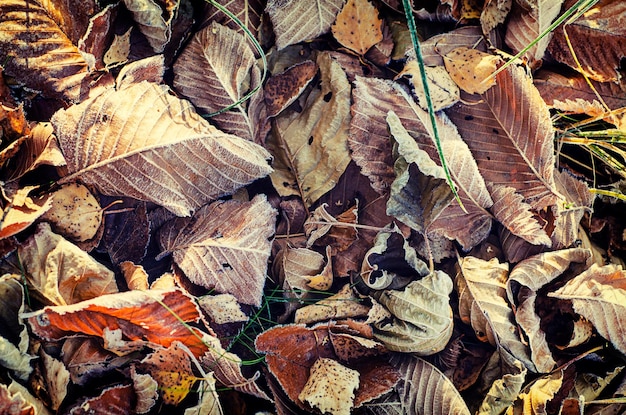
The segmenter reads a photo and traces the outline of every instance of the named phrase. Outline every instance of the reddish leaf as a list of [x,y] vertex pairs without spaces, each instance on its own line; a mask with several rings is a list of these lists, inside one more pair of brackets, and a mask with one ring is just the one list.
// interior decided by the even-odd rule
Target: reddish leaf
[[105,413],[109,415],[126,415],[133,412],[136,400],[133,385],[117,385],[106,389],[101,392],[99,396],[86,399],[69,409],[67,413],[71,415],[85,415],[97,413]]

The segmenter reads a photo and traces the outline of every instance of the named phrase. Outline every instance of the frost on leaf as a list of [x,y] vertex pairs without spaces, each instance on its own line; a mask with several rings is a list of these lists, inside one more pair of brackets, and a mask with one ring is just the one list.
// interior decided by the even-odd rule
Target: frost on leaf
[[70,183],[51,193],[52,199],[52,207],[44,214],[43,219],[51,222],[56,231],[78,242],[82,242],[93,238],[99,230],[102,219],[103,212],[98,202],[88,188],[78,183]]
[[323,413],[330,413],[333,415],[349,415],[353,406],[354,394],[354,390],[359,386],[359,372],[346,367],[333,359],[321,358],[315,361],[311,368],[311,372],[308,380],[298,397],[302,401],[307,403],[312,407],[319,409]]
[[260,306],[267,270],[267,263],[271,248],[271,239],[274,232],[276,211],[268,202],[264,195],[259,195],[249,202],[240,202],[235,200],[214,202],[201,208],[192,218],[177,218],[167,223],[160,229],[159,242],[164,254],[171,253],[174,260],[192,282],[209,289],[215,289],[219,292],[232,294],[242,303]]
[[373,46],[377,43],[383,41],[382,22],[378,17],[378,10],[367,0],[348,0],[337,17],[335,22],[332,27],[332,33],[339,43],[358,54],[363,55]]
[[263,148],[243,139],[221,132],[199,116],[188,101],[173,97],[166,86],[144,82],[130,84],[119,90],[112,89],[97,97],[57,112],[51,119],[72,175],[64,177],[65,182],[79,178],[107,195],[122,195],[159,204],[180,216],[188,216],[202,205],[270,173],[271,169],[266,160],[271,157]]

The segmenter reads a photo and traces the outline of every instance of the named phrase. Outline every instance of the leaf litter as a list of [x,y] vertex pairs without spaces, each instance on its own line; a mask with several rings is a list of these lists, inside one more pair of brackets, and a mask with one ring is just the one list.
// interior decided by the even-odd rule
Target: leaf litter
[[[0,408],[13,408],[10,413],[172,413],[248,414],[255,408],[280,414],[435,414],[600,413],[624,411],[624,271],[623,202],[594,197],[602,185],[619,189],[619,162],[602,166],[562,147],[561,138],[588,122],[623,133],[624,105],[622,4],[602,1],[580,19],[531,46],[522,59],[492,75],[510,56],[525,48],[574,1],[434,1],[435,9],[415,9],[439,136],[435,142],[415,57],[399,0],[211,2],[201,8],[186,0],[128,0],[104,7],[95,2],[9,0],[0,4],[0,208],[0,268]],[[607,154],[584,142],[599,160],[620,160],[622,141],[614,140]],[[452,196],[436,148],[440,143],[463,207]]]

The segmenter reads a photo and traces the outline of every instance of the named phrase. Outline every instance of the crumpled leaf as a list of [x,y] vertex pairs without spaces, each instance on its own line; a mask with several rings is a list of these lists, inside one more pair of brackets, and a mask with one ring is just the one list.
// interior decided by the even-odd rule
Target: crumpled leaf
[[501,57],[483,52],[482,51],[465,47],[459,47],[447,53],[444,57],[444,63],[446,69],[456,84],[462,89],[468,93],[473,94],[482,94],[494,85],[496,81],[492,74],[495,72],[497,64],[501,62]]
[[491,385],[477,412],[481,415],[499,415],[507,408],[513,405],[519,394],[523,386],[526,379],[527,369],[518,361],[514,361],[514,365],[516,370],[514,373],[506,373],[501,378],[494,381]]
[[0,384],[0,411],[8,415],[35,415],[35,410],[31,404],[19,393],[12,393],[5,384]]
[[358,212],[359,208],[357,199],[355,205],[349,207],[335,218],[327,211],[328,203],[321,203],[306,220],[303,227],[306,235],[308,236],[307,245],[309,248],[314,245],[332,247],[333,252],[338,253],[347,250],[353,242],[358,239]]
[[378,17],[378,9],[367,0],[347,0],[341,11],[337,16],[335,22],[331,28],[334,37],[340,44],[360,55],[364,55],[371,47],[383,40],[382,25],[382,21]]
[[589,212],[595,196],[590,192],[589,188],[585,182],[576,178],[572,174],[565,170],[559,172],[555,172],[555,181],[559,192],[565,196],[565,202],[561,205],[557,205],[556,209],[557,213],[555,228],[551,237],[553,249],[563,249],[572,246],[578,238],[578,230],[580,222],[586,212]]
[[345,367],[335,360],[327,358],[318,358],[311,368],[310,375],[298,397],[302,401],[307,403],[312,407],[319,409],[323,413],[329,413],[333,415],[349,415],[353,406],[354,394],[354,390],[358,388],[359,382],[359,372],[355,370]]
[[[512,49],[514,53],[518,53],[539,36],[556,18],[560,11],[563,0],[529,0],[526,8],[522,7],[518,2],[514,2],[513,6],[509,14],[509,18],[506,28],[506,33],[504,39],[505,43]],[[531,62],[531,66],[535,66],[534,62],[541,60],[544,55],[552,34],[548,34],[528,50],[524,56]]]
[[231,293],[242,303],[260,306],[267,269],[267,262],[271,249],[271,240],[274,232],[276,211],[268,202],[265,195],[258,195],[249,202],[240,202],[235,200],[214,202],[201,208],[192,218],[178,218],[165,224],[160,230],[159,241],[162,251],[161,257],[169,252],[188,278],[194,283],[221,293]]
[[506,283],[509,272],[509,264],[500,264],[496,258],[487,261],[471,256],[465,256],[460,263],[460,270],[455,281],[459,298],[459,312],[462,322],[472,325],[479,340],[486,341],[493,345],[504,348],[527,367],[534,369],[534,365],[530,359],[528,347],[523,344],[517,332],[513,311],[506,300]]
[[17,190],[1,213],[2,219],[0,222],[0,239],[7,238],[17,234],[30,226],[47,211],[52,207],[52,199],[46,196],[42,197],[33,197],[28,195],[38,188],[34,186],[26,186]]
[[106,413],[112,415],[122,415],[132,413],[134,408],[132,404],[134,400],[135,393],[132,384],[120,384],[118,385],[109,387],[102,390],[98,396],[92,397],[86,397],[67,410],[68,415],[81,415],[86,412],[85,408],[94,413]]
[[309,324],[329,320],[339,320],[348,318],[363,317],[367,316],[370,307],[362,304],[354,294],[350,285],[346,284],[335,294],[327,298],[320,300],[315,303],[296,310],[294,319],[294,323],[299,324]]
[[[496,85],[477,98],[481,101],[467,105],[459,103],[446,111],[456,125],[471,151],[481,173],[486,181],[515,188],[533,208],[537,211],[556,203],[562,196],[557,192],[554,180],[554,131],[549,111],[531,80],[519,66],[511,65],[496,76]],[[511,106],[510,102],[515,102],[516,106]]]
[[311,89],[303,105],[303,111],[284,111],[275,118],[272,133],[268,139],[268,146],[276,158],[274,162],[275,172],[270,176],[275,187],[281,196],[299,195],[308,207],[334,187],[350,161],[347,142],[350,119],[350,85],[345,74],[337,62],[332,59],[328,53],[321,53],[316,60],[321,72],[321,89]]
[[[145,257],[150,238],[150,224],[147,212],[147,203],[132,198],[114,198],[112,202],[123,202],[115,205],[114,212],[109,212],[106,217],[105,226],[102,242],[103,248],[105,248],[114,264],[119,264],[125,261],[129,261],[136,264],[140,263]],[[100,200],[106,205],[108,201],[105,197],[101,196]]]
[[25,326],[19,318],[19,314],[24,312],[24,289],[20,283],[17,275],[6,274],[0,277],[0,366],[10,370],[19,379],[25,381],[33,370],[30,363],[33,358],[28,352],[29,337]]
[[133,386],[137,399],[134,409],[134,413],[141,414],[148,413],[154,406],[158,398],[158,384],[150,375],[137,373],[135,365],[131,366],[130,376],[133,382]]
[[[626,55],[625,29],[622,18],[626,10],[626,3],[616,0],[605,0],[597,3],[576,20],[565,27],[575,54],[582,68],[582,72],[593,80],[618,82],[623,76],[620,66],[620,62]],[[581,71],[573,57],[562,29],[554,31],[553,37],[548,46],[548,50],[553,58],[568,65],[576,70]],[[573,5],[573,1],[566,1],[567,6]]]
[[314,61],[306,60],[295,64],[286,69],[282,72],[275,74],[269,78],[264,87],[264,98],[267,109],[268,116],[276,116],[294,102],[306,88],[313,79],[318,69],[317,65]]
[[40,362],[42,369],[46,392],[50,399],[52,410],[57,411],[67,395],[70,378],[70,373],[66,368],[63,362],[51,356],[42,349],[40,349]]
[[[286,2],[283,0],[268,0],[265,11],[269,16],[273,26],[276,37],[276,45],[279,50],[283,49],[288,46],[306,40],[312,39],[329,31],[344,3],[344,0],[295,0]],[[314,20],[310,16],[315,16]]]
[[125,7],[131,12],[140,30],[144,35],[155,52],[160,54],[164,50],[172,35],[172,22],[180,1],[175,1],[165,2],[166,7],[164,11],[159,4],[152,0],[124,0]]
[[[254,39],[259,39],[259,33],[261,29],[263,10],[266,2],[262,0],[228,0],[218,3],[223,7],[229,11],[238,18],[253,35]],[[243,30],[239,25],[223,12],[213,5],[207,2],[205,5],[204,18],[204,22],[212,22],[214,21],[238,31],[243,34]]]
[[626,339],[621,318],[625,310],[626,304],[626,273],[617,265],[608,265],[601,267],[593,264],[590,268],[566,283],[565,285],[547,296],[571,301],[576,312],[592,322],[597,331],[614,345],[614,347],[623,353],[626,353]]
[[114,273],[73,244],[62,237],[52,232],[49,223],[42,222],[38,225],[34,234],[18,247],[18,252],[26,273],[26,280],[29,285],[31,294],[40,298],[43,302],[61,306],[75,303],[118,292]]
[[222,409],[217,392],[215,378],[213,373],[208,373],[200,382],[199,386],[196,387],[200,396],[197,405],[191,406],[185,409],[184,415],[195,415],[199,414],[208,415],[223,415]]
[[167,347],[177,340],[189,348],[196,357],[205,353],[207,346],[200,340],[205,334],[185,324],[199,321],[200,313],[192,298],[179,290],[150,290],[148,291],[130,291],[113,294],[103,295],[91,300],[72,305],[46,307],[41,310],[24,315],[34,334],[48,341],[71,337],[77,334],[95,336],[103,338],[105,348],[120,355],[152,345],[159,345]]
[[64,177],[65,182],[77,179],[97,187],[103,194],[128,196],[162,205],[179,216],[187,216],[204,204],[268,174],[271,170],[266,160],[271,157],[264,149],[248,141],[221,132],[197,115],[189,103],[170,95],[167,87],[142,82],[115,90],[110,90],[99,96],[58,112],[51,118],[72,175]]
[[133,359],[134,355],[119,356],[102,348],[100,341],[94,337],[71,337],[64,340],[61,351],[61,357],[64,364],[69,371],[71,380],[74,384],[84,386],[114,371],[119,370],[130,361]]
[[504,23],[512,7],[513,0],[486,0],[480,16],[480,21],[483,34],[488,38],[491,31],[497,27],[500,24]]
[[442,372],[433,365],[422,359],[405,354],[397,354],[392,357],[391,362],[401,372],[401,378],[397,388],[400,396],[404,414],[411,415],[424,415],[428,414],[435,415],[467,415],[471,413],[467,407],[466,403],[452,383]]
[[546,334],[540,326],[541,320],[537,312],[535,304],[538,296],[537,291],[565,272],[574,272],[585,268],[590,255],[588,250],[580,248],[573,248],[535,255],[525,259],[516,265],[511,272],[507,284],[507,297],[514,308],[516,321],[529,339],[529,344],[531,352],[531,358],[538,371],[542,373],[550,372],[556,364],[546,338]]
[[[111,75],[92,71],[84,57],[69,37],[71,29],[60,20],[63,14],[55,12],[55,3],[46,1],[16,0],[7,0],[0,3],[0,60],[6,72],[31,88],[42,91],[45,96],[70,101],[78,101],[84,99],[89,94],[95,94],[99,86],[111,85],[112,81]],[[84,2],[78,9],[86,7]]]
[[[215,22],[196,33],[177,59],[174,65],[174,88],[191,101],[201,113],[214,113],[220,111],[238,101],[252,89],[258,87],[261,79],[260,69],[256,64],[255,57],[245,35]],[[264,99],[262,90],[258,90],[252,99],[220,114],[214,115],[210,119],[220,130],[253,141],[261,133],[260,128],[263,120],[256,119],[255,114],[251,112],[253,106]]]
[[547,414],[546,410],[546,406],[549,401],[553,399],[563,384],[563,370],[558,370],[550,374],[543,376],[531,384],[525,391],[520,394],[518,399],[513,406],[508,408],[506,415],[515,415],[519,414],[530,415],[540,415]]
[[452,336],[453,324],[453,314],[449,302],[449,295],[452,291],[453,285],[449,276],[442,271],[436,270],[435,272],[419,280],[409,283],[403,291],[391,290],[386,290],[374,297],[396,317],[390,322],[383,322],[375,324],[375,337],[382,342],[389,350],[420,355],[429,355],[442,351]]

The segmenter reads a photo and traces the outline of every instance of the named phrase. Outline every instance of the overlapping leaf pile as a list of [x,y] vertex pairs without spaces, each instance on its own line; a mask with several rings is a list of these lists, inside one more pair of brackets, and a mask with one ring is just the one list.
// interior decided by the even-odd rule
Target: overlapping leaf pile
[[[432,414],[600,413],[625,410],[619,399],[589,406],[597,397],[618,398],[625,395],[626,273],[619,265],[606,265],[580,223],[589,221],[593,198],[584,180],[557,164],[551,109],[596,117],[624,128],[618,110],[626,103],[621,64],[625,50],[616,16],[624,11],[620,1],[602,1],[575,24],[570,40],[599,27],[591,43],[603,53],[580,49],[579,64],[566,53],[567,36],[546,37],[529,49],[524,58],[493,75],[505,63],[499,50],[519,52],[574,1],[446,1],[413,11],[426,38],[422,45],[438,134],[436,138],[400,2],[360,0],[233,1],[223,6],[186,0],[105,2],[8,0],[0,3],[0,118],[2,201],[0,302],[0,413],[172,413],[243,414],[260,407],[281,414],[319,413]],[[460,198],[454,198],[437,151],[438,140]],[[578,76],[556,72],[550,58],[581,72]]]

